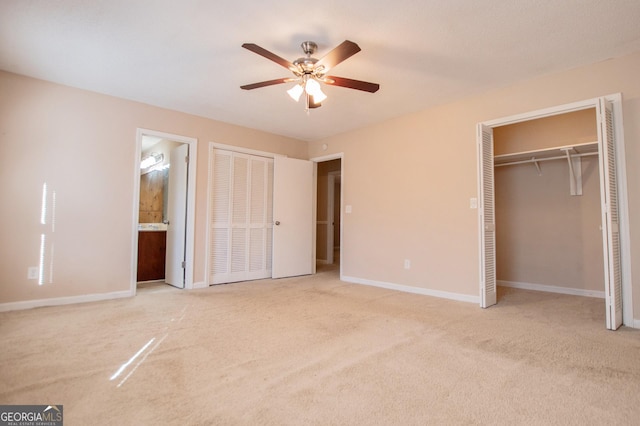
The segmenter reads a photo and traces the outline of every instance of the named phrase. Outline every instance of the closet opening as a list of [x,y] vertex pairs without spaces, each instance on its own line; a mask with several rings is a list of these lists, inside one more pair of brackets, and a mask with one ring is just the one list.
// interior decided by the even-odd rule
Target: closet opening
[[478,165],[480,284],[481,307],[486,308],[499,302],[497,286],[602,298],[606,328],[614,330],[623,324],[632,324],[628,218],[624,146],[621,118],[621,95],[617,94],[478,124]]
[[[596,119],[595,108],[582,110],[493,128],[496,243],[496,282],[498,286],[599,298],[605,300],[601,219],[601,202]],[[501,299],[499,291],[497,303]]]

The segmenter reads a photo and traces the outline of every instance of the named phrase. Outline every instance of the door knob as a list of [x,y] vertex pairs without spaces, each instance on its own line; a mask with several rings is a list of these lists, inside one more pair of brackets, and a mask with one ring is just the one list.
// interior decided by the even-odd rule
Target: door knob
[[280,221],[275,221],[275,225],[277,226],[280,225]]

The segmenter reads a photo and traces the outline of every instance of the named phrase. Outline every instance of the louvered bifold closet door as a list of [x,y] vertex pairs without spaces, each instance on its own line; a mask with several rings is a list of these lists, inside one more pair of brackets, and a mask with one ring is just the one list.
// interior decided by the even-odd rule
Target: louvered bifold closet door
[[496,304],[497,300],[496,275],[496,245],[495,222],[494,175],[494,164],[493,129],[481,124],[478,127],[479,187],[479,215],[480,243],[481,307],[485,308]]
[[273,160],[266,158],[222,150],[213,148],[211,155],[211,198],[210,285],[271,277],[271,243],[272,223],[270,210],[272,201]]
[[248,233],[247,224],[249,172],[249,162],[247,158],[234,154],[232,165],[232,181],[231,236],[230,269],[231,276],[228,280],[233,281],[238,281],[244,279],[243,273],[246,271],[247,256],[247,243]]
[[249,160],[251,180],[249,197],[248,224],[248,259],[247,264],[249,279],[267,278],[271,276],[272,230],[273,225],[272,216],[272,197],[273,161],[269,159],[259,158],[253,158]]
[[616,169],[615,138],[612,106],[604,99],[600,99],[597,105],[600,157],[602,216],[603,248],[604,252],[605,296],[607,306],[606,325],[608,329],[614,330],[622,325],[622,287],[620,241]]
[[232,153],[227,151],[212,149],[210,153],[210,210],[211,214],[210,233],[210,270],[209,284],[215,284],[222,283],[230,274],[230,260],[229,251],[231,235],[231,187]]

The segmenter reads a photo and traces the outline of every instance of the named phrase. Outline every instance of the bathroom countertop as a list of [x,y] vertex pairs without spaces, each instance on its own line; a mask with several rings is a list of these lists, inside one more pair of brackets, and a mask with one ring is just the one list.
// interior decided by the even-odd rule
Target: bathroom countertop
[[141,231],[166,231],[167,229],[167,224],[161,223],[140,223],[138,226],[138,230]]

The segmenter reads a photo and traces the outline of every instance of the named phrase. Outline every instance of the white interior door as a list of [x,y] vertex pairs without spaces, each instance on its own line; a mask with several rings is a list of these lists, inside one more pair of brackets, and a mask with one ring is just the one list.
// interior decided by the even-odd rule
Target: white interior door
[[312,274],[314,263],[313,241],[314,215],[314,206],[313,197],[315,193],[313,179],[314,171],[313,162],[277,156],[274,160],[273,206],[274,225],[273,230],[273,246],[272,277],[276,278]]
[[493,128],[480,124],[478,124],[478,148],[479,198],[478,202],[479,214],[480,270],[480,285],[481,307],[486,308],[497,303],[496,269],[495,224],[494,176]]
[[170,167],[168,189],[167,212],[168,223],[166,239],[166,251],[165,282],[175,287],[184,288],[185,282],[185,252],[187,205],[187,192],[188,172],[189,144],[182,144],[170,151]]
[[598,119],[598,138],[600,153],[599,159],[600,163],[603,243],[604,259],[606,314],[606,325],[608,329],[615,330],[622,324],[622,288],[620,240],[615,153],[615,140],[612,108],[605,99],[601,98],[596,108]]

